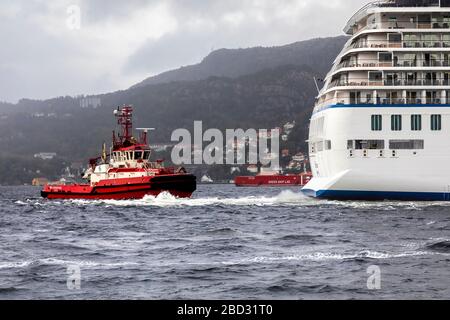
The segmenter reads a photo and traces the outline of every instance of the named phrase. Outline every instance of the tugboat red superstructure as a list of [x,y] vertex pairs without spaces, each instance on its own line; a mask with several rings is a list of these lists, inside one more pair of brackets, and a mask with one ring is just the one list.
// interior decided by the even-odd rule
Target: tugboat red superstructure
[[151,150],[147,142],[147,134],[149,129],[141,129],[139,141],[132,136],[132,107],[125,105],[122,109],[118,108],[114,113],[121,128],[121,133],[117,135],[113,132],[113,145],[108,155],[104,144],[101,157],[90,160],[90,167],[86,172],[83,178],[90,182],[85,184],[61,185],[46,185],[41,193],[42,197],[50,199],[117,199],[121,200],[128,199],[140,199],[148,195],[156,196],[162,192],[168,192],[176,197],[185,198],[191,197],[192,193],[196,190],[196,176],[188,174],[184,168],[168,168],[163,166],[162,161],[150,162]]

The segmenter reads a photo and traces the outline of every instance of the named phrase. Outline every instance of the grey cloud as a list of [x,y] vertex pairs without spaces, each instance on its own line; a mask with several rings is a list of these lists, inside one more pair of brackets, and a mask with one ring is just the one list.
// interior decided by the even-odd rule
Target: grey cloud
[[81,10],[82,8],[83,17],[87,23],[95,24],[96,23],[100,23],[108,19],[117,20],[115,21],[119,22],[124,19],[128,18],[133,14],[135,10],[140,10],[140,9],[152,4],[156,4],[161,2],[161,0],[118,0],[114,1],[108,0],[81,0],[80,5]]
[[[347,0],[343,6],[341,1],[337,1],[342,4],[335,8],[330,8],[327,1],[309,2],[298,15],[298,21],[293,26],[291,21],[286,21],[281,18],[277,19],[270,19],[270,12],[274,7],[273,3],[265,7],[268,21],[260,21],[248,18],[240,24],[238,28],[228,26],[220,20],[226,13],[233,12],[252,13],[254,1],[220,1],[208,1],[208,5],[202,6],[200,0],[191,0],[178,3],[173,9],[182,25],[179,32],[175,34],[170,34],[157,41],[150,40],[132,55],[124,69],[127,72],[156,74],[169,69],[198,62],[213,49],[225,47],[229,48],[280,45],[316,37],[338,35],[342,34],[342,28],[347,19],[362,3],[358,0]],[[216,29],[190,30],[186,24],[190,19],[201,18],[206,18],[214,25]],[[284,4],[295,3],[295,0],[279,1]]]
[[[152,74],[198,62],[213,49],[242,47],[279,45],[315,37],[341,34],[342,27],[355,10],[365,4],[365,0],[214,0],[115,0],[63,0],[56,2],[37,0],[20,0],[12,2],[0,2],[0,42],[2,46],[0,53],[0,100],[15,101],[21,98],[47,98],[60,95],[103,92],[126,88]],[[140,47],[129,48],[122,46],[127,36],[116,37],[108,34],[112,25],[117,27],[134,22],[131,18],[149,6],[164,3],[177,28],[158,39],[149,37]],[[78,3],[82,7],[83,32],[73,33],[65,31],[66,7]],[[305,3],[301,11],[289,18],[275,16],[277,12],[298,2]],[[234,26],[223,19],[226,14],[243,14],[244,19]],[[262,16],[257,18],[254,12],[259,12]],[[136,34],[129,34],[131,39]],[[195,27],[197,21],[200,25]]]

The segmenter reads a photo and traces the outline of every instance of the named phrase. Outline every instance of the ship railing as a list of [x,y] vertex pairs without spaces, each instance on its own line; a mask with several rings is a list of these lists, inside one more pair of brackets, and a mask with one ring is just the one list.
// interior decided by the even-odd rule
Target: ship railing
[[450,60],[447,59],[433,60],[415,58],[413,59],[404,59],[400,57],[400,59],[395,59],[399,57],[395,57],[394,56],[394,60],[388,61],[380,61],[380,59],[369,59],[365,58],[363,61],[354,62],[348,61],[348,60],[338,64],[335,69],[337,71],[346,68],[372,68],[395,67],[401,68],[403,67],[407,68],[416,67],[450,67]]
[[363,32],[367,30],[379,30],[383,29],[388,30],[391,32],[396,30],[403,31],[407,29],[418,29],[422,30],[427,29],[432,29],[438,31],[440,28],[445,30],[450,29],[450,22],[438,22],[422,23],[398,20],[394,22],[390,21],[384,21],[376,23],[372,23],[359,28],[355,28],[353,34],[357,34]]
[[369,80],[366,78],[362,79],[354,78],[351,80],[336,80],[331,82],[329,88],[340,87],[356,87],[379,86],[393,87],[398,86],[450,86],[450,80],[445,78],[429,79],[399,79],[382,78],[374,80]]
[[450,47],[450,40],[404,40],[400,42],[396,42],[383,40],[366,40],[362,41],[359,41],[349,45],[346,49],[346,52],[350,50],[357,49],[377,49],[400,48],[446,48]]
[[378,97],[376,99],[370,98],[356,98],[348,96],[344,97],[334,98],[320,100],[316,105],[313,112],[317,112],[326,108],[330,105],[349,105],[347,104],[356,105],[365,105],[369,106],[374,105],[420,105],[434,105],[445,104],[446,99],[438,98],[400,98]]

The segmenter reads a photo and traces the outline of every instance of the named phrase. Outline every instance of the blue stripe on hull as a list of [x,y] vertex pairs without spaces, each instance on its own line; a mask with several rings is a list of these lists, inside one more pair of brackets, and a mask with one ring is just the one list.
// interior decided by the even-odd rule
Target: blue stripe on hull
[[333,104],[324,106],[319,110],[313,113],[315,114],[319,113],[328,109],[332,109],[355,108],[449,108],[450,104]]
[[308,196],[322,199],[337,200],[367,200],[371,201],[380,200],[390,200],[413,201],[450,201],[450,193],[439,193],[417,192],[395,192],[373,191],[357,191],[335,190],[321,190],[317,191],[306,189],[301,191]]

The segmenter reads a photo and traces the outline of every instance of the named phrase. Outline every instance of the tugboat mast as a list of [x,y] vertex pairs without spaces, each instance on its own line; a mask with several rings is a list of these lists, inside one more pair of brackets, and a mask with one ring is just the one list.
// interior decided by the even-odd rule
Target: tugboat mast
[[118,141],[114,138],[114,149],[131,146],[133,137],[132,136],[132,114],[133,110],[131,106],[124,106],[121,110],[119,106],[118,109],[114,111],[114,115],[115,115],[117,119],[117,123],[121,126],[121,130],[122,132],[118,134]]

